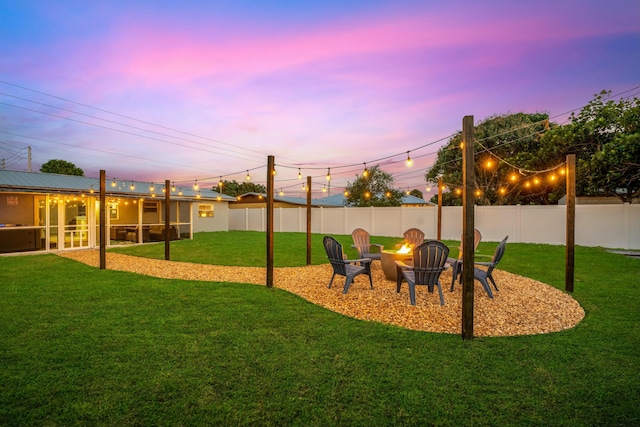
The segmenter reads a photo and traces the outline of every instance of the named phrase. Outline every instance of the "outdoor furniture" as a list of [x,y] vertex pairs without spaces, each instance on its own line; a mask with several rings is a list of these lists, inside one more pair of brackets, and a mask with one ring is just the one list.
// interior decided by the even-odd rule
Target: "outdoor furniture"
[[417,246],[424,242],[424,237],[425,237],[424,233],[420,229],[414,228],[410,228],[404,232],[403,237],[403,244],[396,245],[398,248],[404,244],[409,245],[413,247]]
[[[450,291],[453,292],[456,278],[460,275],[460,284],[462,279],[461,273],[463,266],[462,258],[463,252],[462,243],[464,239],[464,236],[461,236],[461,245],[460,245],[457,258],[448,258],[447,261],[452,267],[452,276],[451,287]],[[474,229],[474,251],[475,251],[482,238],[481,232],[477,229]]]
[[415,285],[426,285],[429,292],[433,292],[434,285],[438,287],[440,301],[440,305],[444,305],[444,299],[439,278],[446,266],[449,249],[444,243],[436,240],[429,240],[414,248],[413,253],[413,266],[409,266],[401,261],[396,262],[398,270],[397,275],[397,291],[399,294],[403,278],[407,282],[409,287],[410,301],[412,305],[416,306]]
[[493,294],[487,281],[491,281],[496,291],[500,291],[497,287],[494,279],[492,276],[492,272],[503,256],[505,249],[508,236],[506,236],[497,247],[490,262],[475,262],[475,265],[486,266],[487,270],[476,267],[474,267],[474,279],[480,281],[480,282],[490,298],[493,298]]
[[369,258],[364,258],[352,260],[345,259],[342,246],[337,240],[330,236],[324,236],[323,242],[328,258],[333,268],[333,273],[328,288],[330,288],[336,275],[345,276],[345,281],[343,294],[346,294],[355,277],[361,274],[366,274],[369,278],[371,290],[373,287],[370,267],[372,260]]
[[[369,233],[365,230],[361,228],[356,228],[352,233],[352,237],[354,244],[351,246],[356,249],[357,249],[359,258],[369,258],[373,260],[381,260],[381,253],[385,246],[378,244],[374,244],[370,243],[370,237]],[[372,253],[372,247],[374,250]]]

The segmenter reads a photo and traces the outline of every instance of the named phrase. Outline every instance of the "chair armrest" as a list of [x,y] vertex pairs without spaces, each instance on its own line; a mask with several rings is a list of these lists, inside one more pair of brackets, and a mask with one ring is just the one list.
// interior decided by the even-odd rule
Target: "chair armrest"
[[474,262],[475,265],[488,266],[486,267],[493,265],[493,263],[491,262]]
[[381,251],[384,249],[384,245],[380,244],[370,244],[370,246],[374,246],[379,248],[380,252]]
[[373,259],[369,258],[362,258],[360,259],[351,260],[345,259],[344,262],[347,263],[358,263],[356,262],[363,263],[371,263]]
[[414,267],[409,265],[408,265],[402,261],[395,261],[396,266],[404,270],[411,269]]

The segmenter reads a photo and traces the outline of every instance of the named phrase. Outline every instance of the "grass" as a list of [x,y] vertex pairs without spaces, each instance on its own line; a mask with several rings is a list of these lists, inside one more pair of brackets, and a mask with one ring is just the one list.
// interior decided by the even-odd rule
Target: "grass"
[[[463,340],[458,336],[410,331],[388,325],[351,319],[318,307],[284,291],[251,285],[155,279],[128,273],[96,269],[53,255],[0,257],[0,384],[0,425],[187,425],[191,426],[218,425],[526,425],[638,425],[640,421],[640,351],[640,260],[606,252],[599,248],[578,247],[576,251],[575,297],[588,313],[582,323],[570,330],[547,335]],[[172,242],[171,259],[211,263],[264,265],[264,234],[248,232],[197,233],[195,241]],[[564,288],[564,248],[545,245],[509,244],[501,268]],[[302,265],[306,262],[304,233],[278,233],[275,238],[276,265]],[[164,258],[163,244],[116,249],[120,251]],[[324,262],[320,236],[313,236],[313,263]],[[479,251],[490,254],[497,243],[482,242]],[[375,238],[376,242],[391,246],[399,239]],[[348,247],[350,236],[337,236]]]

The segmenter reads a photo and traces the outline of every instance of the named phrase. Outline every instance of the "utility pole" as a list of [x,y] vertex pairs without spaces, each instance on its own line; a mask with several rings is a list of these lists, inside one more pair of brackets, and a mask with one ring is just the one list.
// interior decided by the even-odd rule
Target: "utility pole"
[[[28,172],[31,172],[32,170],[32,165],[31,167],[32,161],[32,159],[31,146],[28,146]],[[3,165],[3,170],[4,168],[4,163]]]

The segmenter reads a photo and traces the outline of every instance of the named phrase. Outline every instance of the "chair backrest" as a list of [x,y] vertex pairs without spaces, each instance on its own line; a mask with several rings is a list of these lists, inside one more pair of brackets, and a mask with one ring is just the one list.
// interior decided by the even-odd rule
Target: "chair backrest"
[[[474,229],[474,251],[476,250],[482,238],[482,234],[481,233],[478,229]],[[463,252],[462,247],[462,243],[464,239],[464,235],[461,235],[461,243],[459,249],[458,255],[458,259],[461,260],[462,258]]]
[[429,240],[416,247],[413,251],[413,270],[415,274],[415,284],[435,284],[438,280],[440,275],[444,269],[449,252],[449,248],[445,244],[440,241],[434,240]]
[[361,228],[357,228],[353,230],[352,235],[353,243],[357,250],[360,257],[362,257],[369,253],[370,253],[370,234],[365,230]]
[[420,229],[414,228],[410,228],[404,232],[403,237],[405,243],[414,246],[418,246],[424,242],[424,233]]
[[334,238],[330,236],[324,236],[323,240],[323,244],[329,260],[336,274],[346,275],[346,269],[345,265],[342,245]]
[[506,236],[500,243],[497,247],[492,258],[492,267],[495,267],[499,262],[502,258],[504,254],[506,245],[506,242],[509,236]]

